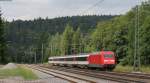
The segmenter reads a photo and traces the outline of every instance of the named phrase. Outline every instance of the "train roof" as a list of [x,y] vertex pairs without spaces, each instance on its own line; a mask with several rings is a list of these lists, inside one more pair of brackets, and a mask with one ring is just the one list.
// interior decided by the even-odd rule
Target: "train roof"
[[62,58],[66,58],[79,57],[87,57],[91,55],[92,54],[98,54],[104,52],[113,52],[111,51],[102,51],[100,52],[87,53],[82,53],[74,55],[70,55],[60,56],[49,57],[49,59],[53,59]]
[[90,55],[88,54],[79,54],[81,55],[77,54],[79,55],[72,55],[60,56],[53,57],[49,57],[49,59],[53,59],[56,58],[54,59],[59,58],[66,58],[79,57],[88,57]]
[[92,54],[97,54],[101,52],[94,52],[92,53],[83,53],[72,55],[59,56],[49,57],[49,59],[53,59],[56,58],[54,59],[59,58],[65,58],[78,57],[87,57]]

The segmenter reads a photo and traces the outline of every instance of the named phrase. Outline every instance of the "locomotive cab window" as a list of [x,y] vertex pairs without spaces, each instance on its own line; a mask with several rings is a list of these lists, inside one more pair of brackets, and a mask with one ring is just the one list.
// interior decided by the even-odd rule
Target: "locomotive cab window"
[[104,58],[113,58],[113,55],[111,54],[108,54],[104,55]]

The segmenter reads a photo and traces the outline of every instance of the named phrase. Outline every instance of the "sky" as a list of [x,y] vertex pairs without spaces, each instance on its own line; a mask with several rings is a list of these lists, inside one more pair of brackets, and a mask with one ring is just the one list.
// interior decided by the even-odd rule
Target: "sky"
[[130,10],[132,8],[138,4],[139,4],[143,1],[147,1],[145,0],[20,0],[4,1],[0,0],[0,7],[2,11],[3,17],[5,19],[9,21],[21,19],[22,20],[31,20],[35,18],[41,17],[44,18],[49,17],[47,18],[52,18],[68,16],[85,15],[117,15],[124,14]]

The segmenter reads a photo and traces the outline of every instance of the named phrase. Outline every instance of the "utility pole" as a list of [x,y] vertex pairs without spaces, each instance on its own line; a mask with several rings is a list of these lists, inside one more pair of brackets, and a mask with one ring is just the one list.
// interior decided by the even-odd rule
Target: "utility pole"
[[135,22],[135,41],[134,45],[135,43],[134,48],[134,65],[132,66],[134,66],[133,70],[135,71],[139,71],[140,69],[140,61],[139,48],[139,6],[137,6],[136,9]]
[[29,62],[31,65],[31,59],[32,61],[31,54],[31,47],[29,47],[28,56],[29,54]]
[[26,51],[24,51],[25,56],[24,61],[26,64]]
[[41,55],[41,63],[43,63],[43,46],[44,48],[43,43],[42,44]]
[[34,57],[35,65],[37,61],[36,60],[36,52],[34,52],[34,55],[35,59]]

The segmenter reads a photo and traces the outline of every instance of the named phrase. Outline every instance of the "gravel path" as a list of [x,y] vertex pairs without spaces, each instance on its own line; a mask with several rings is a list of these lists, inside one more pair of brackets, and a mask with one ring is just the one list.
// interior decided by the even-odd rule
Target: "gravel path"
[[48,82],[44,82],[43,80],[38,80],[30,81],[18,80],[5,79],[1,79],[3,80],[0,80],[0,83],[46,83]]
[[8,63],[8,64],[2,67],[1,69],[13,69],[17,68],[17,65],[13,63]]
[[62,80],[58,78],[48,78],[50,79],[46,79],[32,80],[22,80],[8,79],[2,79],[1,78],[0,83],[69,83],[69,82]]

